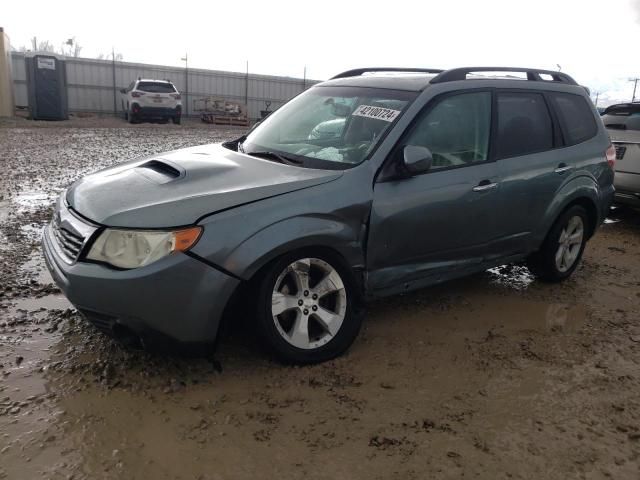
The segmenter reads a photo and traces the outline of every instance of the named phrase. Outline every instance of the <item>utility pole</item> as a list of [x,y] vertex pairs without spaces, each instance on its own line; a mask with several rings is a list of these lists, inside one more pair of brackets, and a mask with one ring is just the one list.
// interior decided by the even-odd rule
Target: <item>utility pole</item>
[[185,102],[186,110],[185,117],[188,117],[189,113],[189,103],[188,96],[189,92],[188,77],[188,53],[185,53],[185,55],[181,60],[185,62]]
[[304,66],[303,79],[303,91],[306,90],[306,65]]
[[640,79],[640,78],[631,78],[628,80],[634,82],[634,86],[632,98],[632,104],[635,100],[637,84]]
[[248,102],[249,79],[249,63],[247,59],[246,61],[246,65],[245,86],[245,105],[247,108],[247,111],[249,107]]
[[112,75],[113,97],[113,106],[114,116],[117,116],[117,95],[116,76],[115,53],[114,47],[112,45]]

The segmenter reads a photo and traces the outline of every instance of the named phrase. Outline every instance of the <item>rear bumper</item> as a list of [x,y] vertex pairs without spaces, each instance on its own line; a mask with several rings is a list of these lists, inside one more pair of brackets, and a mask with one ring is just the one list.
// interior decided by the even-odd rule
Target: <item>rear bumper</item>
[[615,201],[617,203],[638,207],[640,207],[640,174],[627,172],[616,171],[615,178],[615,184],[616,188]]
[[107,333],[116,335],[119,329],[133,333],[147,343],[152,344],[170,342],[184,344],[208,344],[214,342],[224,309],[240,281],[182,253],[171,255],[148,266],[130,270],[119,271],[101,265],[79,262],[68,264],[61,259],[53,245],[54,239],[48,225],[43,232],[42,243],[45,261],[54,280],[70,301],[93,324]]
[[181,115],[181,108],[152,107],[144,106],[138,106],[138,108],[133,110],[134,115],[141,117],[152,118],[161,118],[172,117]]

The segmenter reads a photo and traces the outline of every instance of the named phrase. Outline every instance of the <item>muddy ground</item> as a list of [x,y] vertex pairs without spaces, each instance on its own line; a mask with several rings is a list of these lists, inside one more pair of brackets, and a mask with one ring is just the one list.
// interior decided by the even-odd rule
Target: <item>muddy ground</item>
[[199,126],[145,125],[130,127],[122,121],[76,120],[68,124],[15,121],[0,125],[0,479],[303,479],[374,479],[507,478],[552,479],[640,479],[640,213],[618,209],[588,245],[582,266],[571,279],[559,286],[534,281],[525,267],[506,267],[419,292],[372,303],[360,337],[344,357],[318,366],[297,368],[278,365],[238,331],[223,340],[213,361],[129,351],[87,325],[53,285],[40,256],[39,232],[51,214],[52,202],[61,189],[81,175],[131,157],[238,136],[238,130],[216,130]]

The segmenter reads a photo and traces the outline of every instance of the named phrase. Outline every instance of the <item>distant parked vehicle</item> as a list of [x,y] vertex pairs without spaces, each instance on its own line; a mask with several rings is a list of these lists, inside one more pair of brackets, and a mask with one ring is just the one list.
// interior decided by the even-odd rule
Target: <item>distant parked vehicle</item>
[[615,181],[614,182],[616,190],[615,199],[616,203],[629,205],[635,207],[640,207],[640,102],[610,105],[602,115],[602,120],[610,135],[613,144],[616,150]]
[[176,124],[180,124],[181,120],[181,96],[173,83],[167,80],[138,79],[130,84],[127,88],[121,89],[122,97],[122,108],[125,113],[125,119],[132,123],[145,120],[159,119],[168,121],[170,119]]

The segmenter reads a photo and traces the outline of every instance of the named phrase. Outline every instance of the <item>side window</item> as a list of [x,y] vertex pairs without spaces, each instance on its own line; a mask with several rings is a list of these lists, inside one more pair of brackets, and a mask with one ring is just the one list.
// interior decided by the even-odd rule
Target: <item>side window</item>
[[553,149],[553,131],[551,118],[543,95],[538,93],[499,92],[497,100],[498,120],[498,132],[496,144],[498,158],[504,158],[518,156]]
[[579,95],[558,92],[550,94],[554,103],[555,109],[562,125],[566,144],[573,145],[586,141],[596,135],[597,131],[597,127],[591,107],[587,103],[586,99]]
[[405,144],[428,147],[432,153],[433,157],[432,169],[444,168],[486,161],[488,157],[488,151],[491,120],[491,92],[475,92],[459,94],[447,97],[441,100],[432,108],[426,111],[418,121],[408,138]]

